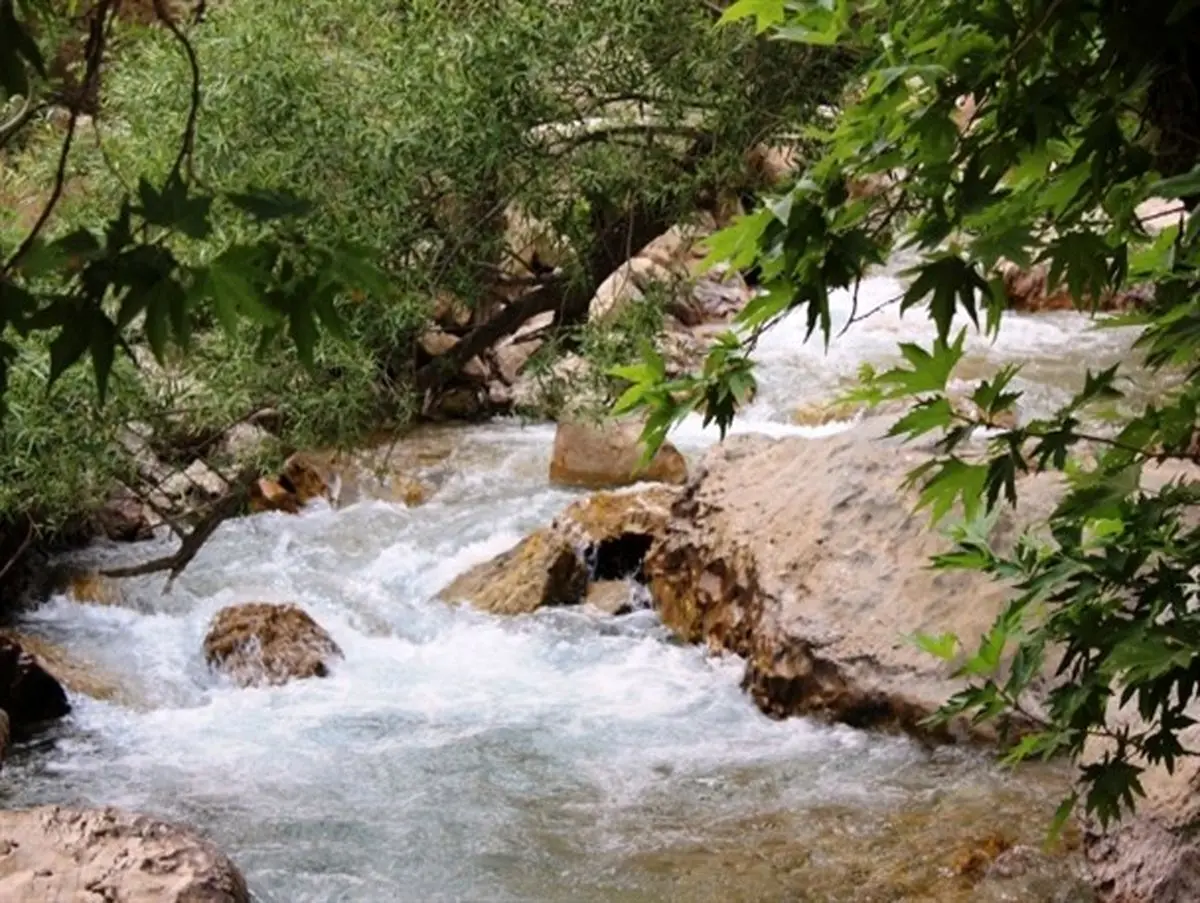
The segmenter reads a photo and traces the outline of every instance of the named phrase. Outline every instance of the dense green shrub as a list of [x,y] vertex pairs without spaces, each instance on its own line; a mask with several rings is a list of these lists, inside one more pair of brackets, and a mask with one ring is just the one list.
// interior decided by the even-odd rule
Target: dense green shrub
[[[202,24],[180,26],[187,40],[160,25],[110,18],[95,122],[79,121],[50,234],[111,226],[124,198],[150,187],[174,213],[203,208],[203,224],[163,217],[135,229],[131,240],[168,247],[183,289],[170,310],[153,299],[142,316],[112,325],[123,287],[86,295],[78,303],[103,307],[101,316],[51,318],[63,359],[90,355],[102,373],[118,336],[136,347],[175,342],[189,353],[167,355],[172,378],[145,389],[127,363],[118,363],[127,396],[75,420],[75,434],[94,423],[88,449],[108,448],[114,426],[132,415],[156,424],[182,410],[190,434],[210,432],[266,406],[279,412],[285,445],[356,442],[367,430],[404,422],[417,407],[411,388],[414,337],[426,324],[434,292],[449,289],[475,307],[487,307],[501,274],[526,275],[505,239],[506,212],[517,206],[573,250],[559,257],[577,318],[594,286],[640,242],[719,194],[755,188],[744,153],[756,143],[799,133],[817,104],[835,98],[848,64],[844,54],[755,41],[749,36],[715,28],[712,10],[689,0],[608,0],[584,5],[535,0],[414,0],[401,4],[379,0],[243,0],[210,5]],[[12,253],[55,180],[62,129],[37,116],[4,149],[0,193],[35,202],[0,220],[0,250]],[[18,338],[10,326],[4,339],[16,347],[9,402],[12,434],[55,436],[63,426],[60,407],[37,387],[39,340]],[[312,204],[306,218],[266,221],[246,215],[237,193],[285,188]],[[91,497],[40,489],[28,456],[13,455],[3,475],[30,507]],[[91,466],[77,470],[98,487],[129,463],[97,451]],[[193,49],[202,81],[193,148],[185,141],[194,91],[188,51]],[[383,267],[386,283],[326,248],[348,248]],[[112,4],[96,0],[76,23],[84,28]],[[53,273],[33,300],[52,307]],[[78,287],[75,272],[59,269],[60,283]],[[6,74],[0,86],[11,98],[16,83]]]

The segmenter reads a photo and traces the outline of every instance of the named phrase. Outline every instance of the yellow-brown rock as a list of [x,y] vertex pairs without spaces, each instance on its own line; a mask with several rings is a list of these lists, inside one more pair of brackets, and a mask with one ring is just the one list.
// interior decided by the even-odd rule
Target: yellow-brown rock
[[528,613],[545,606],[578,604],[586,590],[587,570],[581,555],[566,539],[547,528],[532,534],[511,550],[469,570],[451,583],[440,594],[446,601],[457,602],[465,601],[480,609],[491,613],[509,615]]
[[589,580],[612,581],[640,575],[643,560],[654,538],[665,530],[675,492],[662,486],[641,492],[623,493],[600,493],[572,504],[547,527],[537,530],[512,549],[463,573],[439,594],[448,602],[467,602],[484,611],[499,614],[525,614],[546,606],[580,604],[589,593]]
[[67,593],[75,602],[103,605],[120,605],[123,600],[123,595],[118,581],[103,576],[95,572],[79,572],[71,575],[68,580]]
[[794,410],[791,417],[793,423],[800,426],[817,427],[837,422],[854,420],[862,415],[866,410],[866,406],[862,403],[850,401],[831,401],[829,402],[814,402],[803,404]]
[[[1077,305],[1071,293],[1065,285],[1051,286],[1049,279],[1049,269],[1044,263],[1025,268],[1006,260],[998,267],[1010,310],[1035,313],[1040,312],[1075,310]],[[1148,288],[1135,286],[1116,293],[1106,293],[1093,303],[1093,299],[1084,297],[1078,306],[1087,309],[1093,306],[1099,311],[1128,311],[1143,305],[1153,296]]]
[[621,487],[642,481],[681,484],[687,481],[687,464],[682,454],[668,442],[663,444],[648,465],[642,467],[643,448],[640,441],[641,427],[636,421],[613,420],[597,424],[565,421],[559,423],[556,430],[549,475],[551,483],[594,489]]
[[16,644],[42,669],[70,692],[105,701],[127,701],[127,695],[117,680],[91,663],[84,661],[56,644],[36,636],[7,628],[0,630],[0,641],[5,640]]
[[299,506],[303,506],[314,499],[330,497],[328,462],[323,460],[319,456],[302,453],[295,453],[285,463],[280,484],[292,492]]
[[300,503],[295,493],[291,492],[277,481],[269,478],[261,478],[252,486],[249,496],[249,508],[252,513],[272,511],[294,514],[299,512]]
[[205,657],[210,666],[228,675],[241,686],[280,685],[292,680],[328,676],[330,662],[342,658],[342,652],[331,636],[302,609],[291,604],[250,603],[226,607],[217,613],[204,640]]

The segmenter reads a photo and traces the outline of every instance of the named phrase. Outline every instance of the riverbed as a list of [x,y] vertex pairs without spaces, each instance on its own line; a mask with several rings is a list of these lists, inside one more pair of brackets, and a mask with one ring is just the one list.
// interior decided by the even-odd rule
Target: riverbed
[[[411,440],[433,448],[422,476],[436,487],[430,501],[414,509],[372,500],[337,510],[317,504],[299,516],[264,514],[225,524],[167,595],[158,576],[125,581],[119,605],[84,605],[60,595],[26,617],[21,628],[58,643],[118,681],[123,691],[109,702],[78,697],[72,716],[16,753],[0,774],[0,803],[9,807],[57,802],[128,807],[188,823],[211,835],[240,865],[261,903],[389,903],[393,901],[696,901],[716,901],[1087,900],[1069,851],[1032,859],[1029,867],[985,878],[978,852],[1039,843],[1067,779],[1059,768],[1008,773],[979,750],[925,748],[917,742],[799,718],[779,722],[763,716],[740,689],[741,662],[676,643],[649,609],[614,618],[580,607],[502,620],[433,598],[457,573],[515,544],[577,496],[546,481],[553,427],[509,422],[430,431]],[[893,307],[857,325],[825,354],[818,340],[802,346],[802,323],[786,322],[759,345],[760,392],[737,430],[809,436],[852,425],[796,426],[790,415],[801,404],[830,397],[866,361],[881,367],[896,361],[896,342],[929,340],[925,318],[900,319]],[[330,631],[346,655],[329,678],[264,689],[238,689],[206,669],[200,645],[218,608],[243,601],[295,601]],[[1084,373],[1128,355],[1129,332],[1093,329],[1077,314],[1009,318],[998,340],[971,339],[971,372],[982,374],[1008,360],[1028,361],[1026,416],[1062,401]],[[689,420],[673,439],[694,462],[718,436]],[[94,547],[81,556],[89,563],[154,555],[154,543],[136,547]],[[859,306],[890,297],[897,284],[883,276],[865,285]]]

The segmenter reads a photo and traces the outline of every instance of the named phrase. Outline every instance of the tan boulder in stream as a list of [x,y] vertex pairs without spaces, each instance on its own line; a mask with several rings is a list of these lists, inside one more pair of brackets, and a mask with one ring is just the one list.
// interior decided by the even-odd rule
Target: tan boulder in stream
[[280,685],[294,679],[328,676],[330,661],[342,658],[341,650],[329,634],[298,606],[288,604],[249,603],[225,608],[217,613],[204,640],[205,657],[210,666],[228,675],[241,686]]
[[551,483],[592,489],[611,488],[629,485],[641,481],[681,484],[687,481],[687,464],[682,454],[669,442],[664,444],[646,467],[641,467],[642,447],[640,441],[641,425],[635,421],[617,420],[596,424],[573,422],[559,422],[556,431],[549,474]]
[[[776,716],[814,712],[856,725],[889,725],[921,731],[920,722],[962,685],[949,678],[949,668],[905,639],[915,632],[956,632],[970,647],[992,623],[1007,597],[1004,588],[976,573],[931,571],[928,559],[947,542],[928,528],[927,514],[913,514],[913,499],[899,490],[907,472],[929,457],[920,449],[877,438],[885,429],[876,420],[854,430],[824,439],[732,437],[712,450],[674,508],[664,539],[652,548],[644,566],[650,589],[665,623],[686,639],[740,654],[747,659],[746,684],[761,708]],[[1027,512],[1047,513],[1058,491],[1049,474],[1028,479],[1019,489]],[[998,530],[1012,534],[1012,519],[1006,513]]]
[[656,487],[639,492],[600,493],[572,504],[549,525],[530,534],[513,549],[468,570],[439,593],[448,602],[467,602],[480,609],[495,614],[524,614],[546,606],[581,604],[589,594],[589,583],[617,580],[641,573],[642,561],[654,540],[665,529],[675,491],[664,487]]
[[88,810],[49,806],[30,810],[0,811],[0,900],[8,903],[251,903],[244,878],[230,859],[197,833],[159,820],[114,809]]

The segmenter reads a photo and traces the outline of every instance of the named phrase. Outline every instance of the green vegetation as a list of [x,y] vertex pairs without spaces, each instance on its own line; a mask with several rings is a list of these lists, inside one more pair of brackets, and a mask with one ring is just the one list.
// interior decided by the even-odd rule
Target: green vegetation
[[[594,287],[635,248],[686,214],[758,186],[745,151],[772,136],[800,130],[817,104],[835,98],[847,67],[844,53],[757,42],[752,36],[713,28],[715,13],[689,0],[617,0],[564,6],[553,2],[326,0],[303,4],[266,0],[211,5],[197,23],[184,3],[0,1],[0,196],[0,377],[7,409],[0,439],[0,520],[62,524],[88,511],[117,480],[129,482],[134,463],[112,439],[126,422],[148,422],[162,444],[212,436],[261,408],[273,411],[281,448],[354,443],[370,431],[404,425],[454,373],[428,367],[416,345],[444,292],[461,299],[481,324],[506,303],[553,311],[566,345],[581,327]],[[88,362],[105,404],[95,405],[77,362]]]
[[[1200,218],[1192,211],[1200,192],[1200,107],[1197,103],[1200,7],[1185,0],[1102,3],[1095,0],[932,0],[805,2],[739,0],[724,13],[727,21],[748,19],[783,43],[853,46],[868,56],[851,103],[822,138],[821,153],[791,190],[761,206],[712,242],[713,257],[760,267],[766,292],[741,314],[739,336],[714,350],[701,377],[667,381],[655,360],[622,373],[636,380],[618,407],[649,407],[652,443],[690,409],[726,427],[754,383],[748,353],[760,333],[790,311],[802,311],[813,334],[832,342],[829,293],[853,287],[902,242],[916,258],[899,309],[921,309],[937,326],[932,347],[904,346],[906,364],[884,373],[866,372],[862,396],[872,400],[910,398],[915,406],[892,427],[894,435],[937,437],[938,458],[910,476],[935,520],[960,511],[955,550],[936,561],[938,568],[973,568],[1016,583],[1012,602],[978,649],[962,650],[954,637],[925,637],[925,648],[955,661],[975,685],[945,709],[983,719],[1025,710],[1029,691],[1048,666],[1056,676],[1034,730],[1011,751],[1012,760],[1064,754],[1079,758],[1091,739],[1106,741],[1109,750],[1080,766],[1085,808],[1106,823],[1135,804],[1144,767],[1200,752],[1180,745],[1200,683],[1200,616],[1196,587],[1200,556],[1196,478],[1200,360]],[[1053,416],[980,437],[981,428],[999,426],[1018,400],[1010,368],[982,383],[972,396],[980,416],[966,416],[949,402],[945,385],[962,352],[962,325],[996,332],[1008,301],[994,273],[1002,260],[1046,266],[1051,285],[1065,285],[1081,308],[1134,284],[1150,285],[1152,299],[1120,322],[1141,325],[1140,349],[1149,367],[1180,371],[1177,388],[1111,425],[1093,412],[1120,396],[1119,368],[1088,374],[1083,391]],[[1010,555],[988,546],[986,523],[991,511],[1017,497],[1020,475],[1035,469],[1063,471],[1070,487],[1043,534],[1025,536]],[[1158,221],[1167,228],[1155,238],[1137,207],[1148,197],[1184,199],[1188,211]],[[1109,717],[1115,704],[1129,702],[1141,719],[1121,728]],[[848,182],[875,180],[886,186],[874,193],[849,192]],[[1141,480],[1153,469],[1166,483],[1155,490]]]

